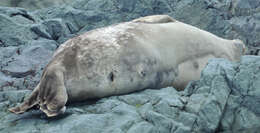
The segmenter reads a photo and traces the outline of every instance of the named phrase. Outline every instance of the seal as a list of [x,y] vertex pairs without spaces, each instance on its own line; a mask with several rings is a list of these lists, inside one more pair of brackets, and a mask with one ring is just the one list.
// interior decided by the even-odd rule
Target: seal
[[231,61],[238,61],[243,53],[244,45],[240,40],[227,40],[216,36],[208,32],[178,21],[166,15],[156,15],[139,18],[129,22],[120,23],[106,27],[93,30],[85,33],[69,40],[60,46],[54,54],[52,59],[45,68],[42,74],[41,80],[32,93],[23,103],[16,107],[8,109],[14,113],[19,114],[24,112],[31,108],[35,105],[39,105],[41,110],[49,117],[58,115],[66,110],[65,103],[72,102],[82,101],[93,98],[99,98],[114,95],[126,94],[132,92],[149,88],[156,89],[169,86],[173,86],[182,91],[189,81],[199,79],[200,73],[210,58],[225,58]]

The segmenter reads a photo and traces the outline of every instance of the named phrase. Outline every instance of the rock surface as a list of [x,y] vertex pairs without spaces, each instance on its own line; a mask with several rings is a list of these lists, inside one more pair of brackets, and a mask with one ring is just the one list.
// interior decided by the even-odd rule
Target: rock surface
[[[241,62],[236,64],[219,59],[211,61],[203,73],[202,79],[191,83],[189,87],[183,92],[177,92],[172,88],[165,88],[158,90],[148,90],[127,95],[110,97],[91,102],[72,104],[65,115],[55,118],[46,118],[42,112],[34,111],[18,116],[9,113],[6,109],[15,103],[23,101],[25,95],[29,94],[39,81],[42,71],[57,47],[66,40],[84,32],[97,28],[124,21],[128,21],[137,17],[155,14],[167,14],[181,21],[203,29],[222,37],[231,39],[238,38],[244,41],[248,47],[248,54],[255,55],[260,55],[260,0],[130,0],[72,0],[34,0],[35,4],[31,4],[32,0],[22,0],[6,1],[2,0],[0,5],[11,6],[19,6],[23,8],[0,7],[0,132],[81,132],[88,131],[92,133],[99,132],[150,132],[222,132],[255,132],[259,130],[260,117],[260,73],[260,58],[256,56],[245,56]],[[44,8],[39,11],[35,8]],[[67,3],[62,6],[62,2]]]
[[0,5],[0,6],[15,7],[21,7],[26,8],[30,10],[35,10],[45,8],[51,7],[55,5],[67,4],[74,1],[75,0],[1,0]]

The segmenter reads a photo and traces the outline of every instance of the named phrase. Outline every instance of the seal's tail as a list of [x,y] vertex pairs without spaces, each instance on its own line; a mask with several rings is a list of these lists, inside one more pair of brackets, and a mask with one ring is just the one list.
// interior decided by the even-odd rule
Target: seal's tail
[[62,71],[60,66],[58,66],[52,65],[54,66],[49,66],[44,73],[42,78],[40,87],[39,96],[38,95],[40,110],[42,111],[49,117],[51,117],[64,113],[66,109],[65,105],[67,102],[68,97],[66,89],[64,83],[64,76],[63,71]]
[[8,109],[10,110],[8,111],[15,113],[15,114],[19,114],[23,113],[37,104],[40,106],[40,110],[41,110],[49,117],[55,116],[59,114],[64,113],[66,109],[65,105],[67,101],[68,97],[64,83],[64,78],[63,73],[60,69],[60,67],[59,67],[51,66],[53,67],[49,67],[44,71],[40,82],[34,90],[29,98],[25,100],[22,104],[16,107]]
[[39,84],[41,83],[39,83],[34,90],[29,98],[24,101],[21,105],[11,108],[7,109],[11,112],[17,114],[21,114],[25,112],[29,109],[33,107],[35,105],[39,103],[38,99],[39,89]]

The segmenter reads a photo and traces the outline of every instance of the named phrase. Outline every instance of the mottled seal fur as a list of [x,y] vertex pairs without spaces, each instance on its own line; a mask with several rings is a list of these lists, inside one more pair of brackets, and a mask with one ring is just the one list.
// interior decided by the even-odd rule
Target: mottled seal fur
[[231,61],[239,61],[245,45],[240,40],[226,40],[187,24],[177,21],[166,15],[156,15],[141,18],[128,22],[121,23],[106,27],[93,30],[71,39],[60,46],[54,54],[52,59],[45,68],[39,83],[32,93],[31,96],[20,105],[9,110],[17,114],[24,112],[33,106],[38,104],[41,110],[46,113],[48,117],[55,116],[65,111],[65,103],[70,102],[81,101],[93,98],[101,98],[107,96],[124,94],[148,88],[154,89],[171,86],[181,90],[186,86],[189,81],[199,79],[200,73],[202,69],[206,64],[208,59],[218,57],[227,59]]

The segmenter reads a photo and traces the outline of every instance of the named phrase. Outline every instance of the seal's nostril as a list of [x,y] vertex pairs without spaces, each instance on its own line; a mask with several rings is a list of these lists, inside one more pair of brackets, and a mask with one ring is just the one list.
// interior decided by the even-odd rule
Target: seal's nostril
[[146,72],[145,71],[141,71],[140,73],[144,78],[146,76]]

